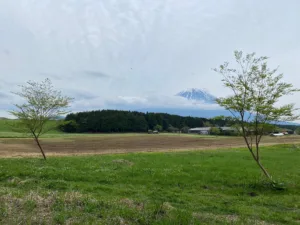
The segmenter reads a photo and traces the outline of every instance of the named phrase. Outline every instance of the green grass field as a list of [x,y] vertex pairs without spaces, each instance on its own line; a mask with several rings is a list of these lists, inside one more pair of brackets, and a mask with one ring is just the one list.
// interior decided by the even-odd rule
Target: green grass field
[[[16,120],[14,120],[0,119],[0,138],[20,138],[25,137],[27,136],[23,134],[18,132],[14,131],[14,126],[13,126]],[[49,133],[44,136],[46,137],[56,137],[60,135],[64,134],[64,133],[56,129],[54,130],[49,131]],[[51,121],[52,124],[56,122],[53,121],[53,122]]]
[[272,189],[266,182],[248,152],[244,149],[205,151],[197,151],[170,153],[145,153],[95,156],[75,157],[50,157],[46,162],[38,158],[14,159],[0,159],[0,224],[141,224],[300,224],[300,149],[288,145],[284,146],[266,147],[262,149],[263,163],[276,180],[285,183],[287,189],[282,191]]
[[[44,138],[53,138],[74,137],[82,137],[105,136],[112,135],[117,136],[115,135],[126,136],[135,136],[144,135],[147,133],[113,133],[109,134],[103,133],[94,134],[86,133],[65,133],[57,129],[53,129],[41,137]],[[29,137],[24,134],[14,131],[13,126],[14,120],[12,120],[0,119],[0,138],[24,138]],[[178,135],[190,137],[205,138],[215,138],[215,136],[211,135],[186,134],[165,133],[161,133],[158,135],[173,136],[180,136]],[[229,137],[223,136],[218,136],[218,138],[227,138]]]

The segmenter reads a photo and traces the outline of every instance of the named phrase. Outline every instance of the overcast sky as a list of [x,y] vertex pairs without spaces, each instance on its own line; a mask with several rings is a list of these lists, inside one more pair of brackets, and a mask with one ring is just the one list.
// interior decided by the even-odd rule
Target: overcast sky
[[[228,93],[222,86],[219,75],[210,70],[225,61],[232,61],[234,49],[270,56],[270,66],[280,65],[280,72],[285,73],[285,80],[293,83],[296,87],[300,88],[300,76],[297,64],[300,60],[300,0],[294,0],[254,0],[250,1],[232,0],[88,0],[0,0],[0,116],[7,115],[6,110],[11,108],[11,103],[15,100],[10,97],[10,91],[16,90],[17,86],[29,80],[39,81],[49,77],[57,88],[77,99],[73,106],[73,110],[99,109],[121,104],[154,104],[178,103],[172,96],[178,92],[187,88],[207,88],[213,95],[220,96]],[[297,103],[300,94],[286,98],[285,100]]]

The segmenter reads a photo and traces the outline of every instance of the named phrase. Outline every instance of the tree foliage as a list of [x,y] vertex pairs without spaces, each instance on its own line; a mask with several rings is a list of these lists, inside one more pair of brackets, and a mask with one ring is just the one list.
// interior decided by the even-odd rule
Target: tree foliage
[[295,131],[296,134],[299,135],[300,135],[300,127],[298,127]]
[[154,130],[156,130],[160,132],[161,132],[163,128],[162,127],[161,125],[157,124],[154,128]]
[[48,121],[58,120],[60,116],[64,115],[68,112],[67,109],[72,99],[68,97],[62,95],[60,91],[55,90],[49,78],[40,83],[33,81],[28,81],[26,85],[21,85],[21,92],[14,92],[14,94],[22,98],[23,102],[22,104],[15,104],[15,110],[9,112],[18,119],[17,124],[17,130],[24,133],[28,134],[33,137],[41,151],[43,155],[44,159],[47,159],[39,141],[40,136],[51,130],[56,128],[58,124],[50,123]]
[[211,127],[212,126],[211,122],[207,121],[205,122],[204,123],[204,127]]
[[184,127],[203,127],[204,123],[210,120],[203,118],[185,117],[163,113],[146,113],[130,111],[110,110],[100,110],[96,111],[74,113],[68,114],[65,119],[66,124],[61,126],[61,130],[68,132],[77,132],[81,133],[86,132],[145,132],[149,129],[151,130],[155,129],[157,125],[161,126],[162,130],[168,131],[169,127],[173,127],[172,131],[181,129]]
[[177,132],[179,132],[179,129],[178,128],[171,125],[170,125],[167,130],[167,131],[172,133]]
[[190,128],[187,126],[185,126],[181,128],[181,132],[184,133],[188,133]]
[[220,115],[222,116],[217,116],[210,119],[211,122],[213,126],[218,126],[222,127],[226,126],[229,127],[233,125],[234,125],[235,121],[234,121],[235,119],[233,117],[229,116],[224,116]]
[[276,69],[270,69],[267,64],[267,57],[256,57],[255,53],[243,55],[242,51],[235,51],[234,53],[236,64],[236,68],[230,68],[227,61],[218,68],[213,70],[223,75],[223,84],[232,91],[232,96],[217,99],[218,104],[230,111],[235,121],[240,127],[239,131],[243,137],[248,148],[253,158],[257,163],[267,177],[272,180],[271,176],[261,164],[259,146],[264,133],[268,129],[270,129],[270,124],[280,121],[292,121],[298,118],[298,116],[294,114],[295,108],[294,104],[289,104],[278,106],[278,102],[283,96],[291,94],[300,90],[294,88],[292,84],[288,83],[282,81],[283,74],[278,74]]
[[220,135],[221,133],[220,128],[216,127],[211,127],[210,132],[210,134],[215,135]]

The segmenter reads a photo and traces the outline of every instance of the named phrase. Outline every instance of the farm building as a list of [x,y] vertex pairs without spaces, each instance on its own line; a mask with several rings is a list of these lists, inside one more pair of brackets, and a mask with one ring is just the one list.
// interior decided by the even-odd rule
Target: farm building
[[194,133],[206,135],[210,134],[211,127],[210,129],[210,127],[201,127],[197,128],[192,128],[188,130],[188,133]]
[[219,128],[223,131],[236,131],[236,128],[230,127],[221,127]]
[[[188,133],[195,133],[199,134],[208,135],[211,133],[211,127],[200,127],[198,128],[193,128],[189,129]],[[225,134],[229,135],[236,132],[236,128],[228,127],[216,127],[221,130],[220,131],[221,134]]]
[[220,127],[220,129],[221,133],[225,135],[229,135],[233,133],[237,132],[237,129],[232,127]]

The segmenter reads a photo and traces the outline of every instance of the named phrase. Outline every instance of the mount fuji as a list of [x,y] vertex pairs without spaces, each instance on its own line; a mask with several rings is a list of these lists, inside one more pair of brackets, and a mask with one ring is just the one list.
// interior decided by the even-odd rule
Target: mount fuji
[[189,100],[201,101],[207,104],[215,104],[216,97],[209,93],[207,90],[203,89],[189,88],[191,89],[184,90],[175,95],[178,96],[185,98]]
[[[202,102],[209,105],[214,104],[216,104],[216,97],[209,93],[206,89],[202,89],[191,88],[184,91],[179,92],[176,96],[179,96],[184,98],[190,101]],[[197,117],[203,117],[208,118],[216,116],[224,115],[225,116],[232,116],[230,112],[226,110],[222,109],[210,110],[204,110],[200,108],[196,110],[189,110],[189,112],[181,111],[179,115],[180,115],[184,116],[189,115]],[[274,122],[275,124],[282,125],[286,125],[299,126],[299,123],[280,121],[282,122]]]
[[208,92],[206,89],[189,88],[180,92],[175,95],[176,97],[185,99],[190,106],[186,107],[155,107],[140,109],[137,111],[148,112],[165,113],[183,116],[201,117],[206,118],[210,118],[222,115],[227,116],[231,116],[230,112],[224,109],[219,107],[216,103],[216,97]]
[[[161,113],[165,113],[182,116],[186,116],[206,118],[210,118],[223,115],[224,116],[233,116],[229,111],[224,109],[217,105],[216,101],[216,97],[204,89],[190,88],[177,93],[173,97],[177,97],[180,102],[183,98],[185,103],[188,103],[186,107],[181,107],[179,103],[177,106],[163,107],[149,107],[137,110],[145,113],[148,112]],[[291,122],[274,122],[274,124],[281,125],[286,125],[299,126],[299,123]]]

